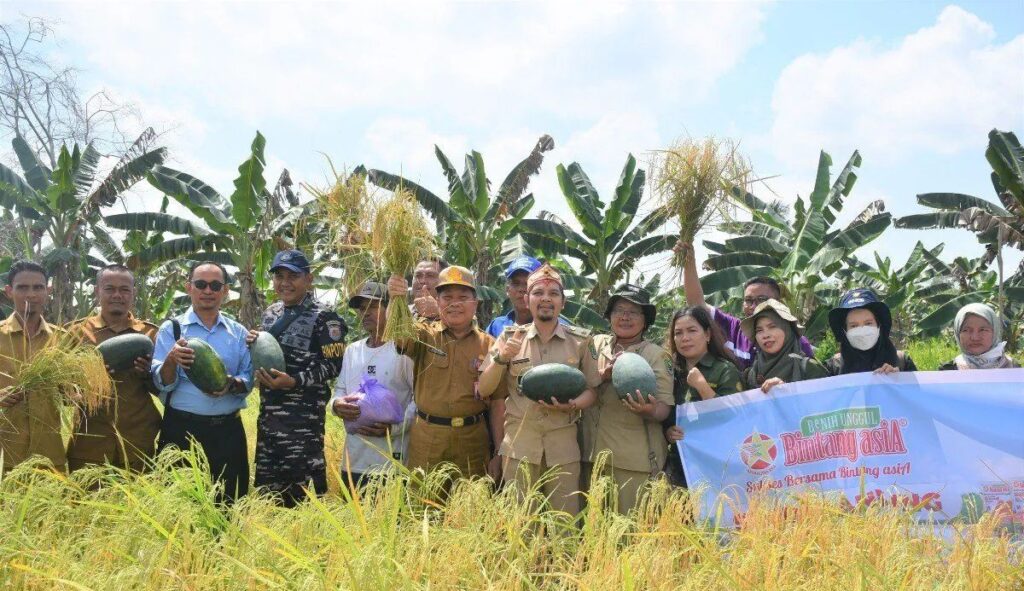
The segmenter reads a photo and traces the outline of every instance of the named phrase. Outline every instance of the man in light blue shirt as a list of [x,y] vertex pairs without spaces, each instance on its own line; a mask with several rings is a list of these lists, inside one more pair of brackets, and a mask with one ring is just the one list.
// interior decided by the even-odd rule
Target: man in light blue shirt
[[[246,399],[252,388],[253,370],[249,349],[245,341],[248,331],[239,323],[222,315],[219,309],[228,292],[226,270],[220,265],[211,261],[194,264],[190,271],[186,291],[193,305],[182,315],[162,325],[157,335],[152,365],[153,379],[165,408],[157,452],[170,445],[189,450],[193,438],[206,455],[215,481],[223,483],[224,489],[221,498],[229,503],[248,492],[249,470],[247,442],[238,411],[246,406]],[[217,352],[224,364],[229,377],[227,386],[219,392],[203,392],[184,373],[194,361],[194,350],[186,346],[191,337],[205,341]]]

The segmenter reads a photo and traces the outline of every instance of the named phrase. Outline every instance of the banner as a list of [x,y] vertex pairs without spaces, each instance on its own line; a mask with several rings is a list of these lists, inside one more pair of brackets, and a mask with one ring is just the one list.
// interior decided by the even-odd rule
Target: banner
[[[881,503],[921,508],[918,517],[975,523],[982,512],[999,510],[1009,524],[1024,525],[1024,369],[896,373],[891,375],[855,374],[782,385],[765,394],[758,390],[677,406],[677,420],[685,434],[679,445],[689,488],[704,486],[703,513],[706,517],[722,509],[727,524],[737,522],[751,492],[785,495],[809,489],[843,495],[851,505]],[[719,503],[723,494],[732,501]]]

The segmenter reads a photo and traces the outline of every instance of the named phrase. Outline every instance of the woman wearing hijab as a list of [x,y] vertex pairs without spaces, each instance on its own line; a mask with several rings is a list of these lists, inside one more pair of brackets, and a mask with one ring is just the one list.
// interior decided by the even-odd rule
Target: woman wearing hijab
[[958,311],[954,324],[954,337],[961,352],[955,359],[939,367],[939,370],[960,370],[1006,368],[1021,367],[1004,353],[1005,341],[1001,341],[1002,326],[994,310],[985,304],[973,303],[963,307]]
[[828,377],[828,372],[818,361],[805,355],[800,346],[801,329],[796,319],[787,306],[774,299],[770,299],[757,306],[752,314],[741,323],[741,329],[757,346],[754,362],[742,375],[745,388],[761,388],[766,394],[775,386],[786,383]]
[[824,364],[830,375],[870,372],[886,374],[901,371],[918,371],[909,355],[902,351],[898,351],[890,338],[892,319],[890,309],[869,289],[860,288],[851,290],[844,294],[838,307],[829,311],[829,325],[841,350]]

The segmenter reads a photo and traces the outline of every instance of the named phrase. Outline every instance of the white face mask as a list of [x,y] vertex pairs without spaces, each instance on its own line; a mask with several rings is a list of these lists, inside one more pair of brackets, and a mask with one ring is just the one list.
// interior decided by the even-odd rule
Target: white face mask
[[846,333],[847,338],[852,346],[858,350],[865,351],[872,349],[879,340],[880,330],[877,326],[861,326],[848,330]]

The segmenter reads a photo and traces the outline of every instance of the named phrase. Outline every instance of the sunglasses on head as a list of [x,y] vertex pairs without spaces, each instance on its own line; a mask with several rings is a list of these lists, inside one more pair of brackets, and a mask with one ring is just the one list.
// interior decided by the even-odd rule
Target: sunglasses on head
[[204,290],[208,288],[214,292],[219,292],[225,285],[223,282],[215,280],[209,282],[205,280],[195,280],[191,283],[196,289],[200,290]]

